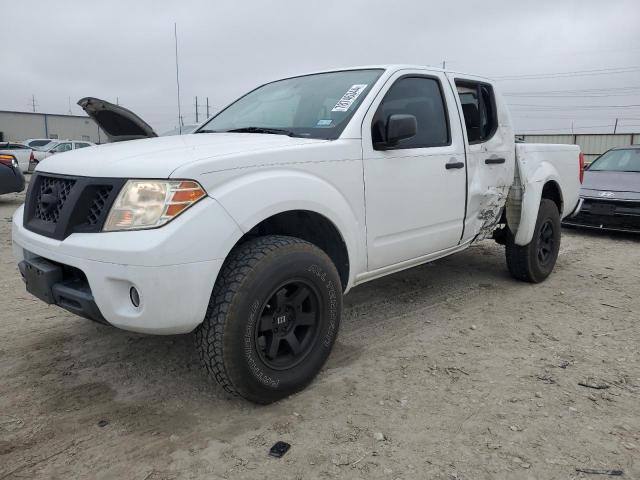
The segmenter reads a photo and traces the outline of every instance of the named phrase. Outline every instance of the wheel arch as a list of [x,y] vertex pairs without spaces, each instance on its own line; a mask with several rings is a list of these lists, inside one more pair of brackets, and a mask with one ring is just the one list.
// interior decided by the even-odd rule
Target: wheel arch
[[355,275],[365,269],[366,257],[364,227],[358,219],[364,217],[364,205],[361,216],[343,194],[325,180],[309,173],[292,170],[268,170],[243,175],[212,190],[210,194],[223,207],[239,226],[241,235],[225,256],[237,245],[256,236],[273,234],[294,236],[313,243],[327,253],[336,266],[341,279],[343,290],[347,291],[352,286]]
[[559,174],[557,170],[550,162],[542,161],[532,170],[525,168],[519,168],[519,181],[521,182],[522,192],[520,220],[515,235],[515,244],[523,246],[528,244],[532,239],[538,214],[540,203],[543,198],[551,199],[558,208],[561,218],[564,206],[564,202]]
[[348,286],[350,267],[348,250],[343,238],[336,226],[326,217],[316,212],[307,210],[288,210],[271,216],[261,221],[239,239],[236,246],[249,239],[261,236],[272,235],[284,235],[299,238],[314,244],[327,254],[336,267],[344,290]]
[[561,218],[564,210],[564,202],[562,192],[560,187],[557,181],[551,179],[545,182],[541,193],[541,199],[544,198],[551,200],[555,203],[561,216]]

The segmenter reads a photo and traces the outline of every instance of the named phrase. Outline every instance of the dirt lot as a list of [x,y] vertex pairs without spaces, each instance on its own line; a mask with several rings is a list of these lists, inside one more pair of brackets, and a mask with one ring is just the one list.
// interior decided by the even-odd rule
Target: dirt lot
[[[506,271],[502,248],[487,241],[459,255],[358,287],[345,298],[346,309],[337,345],[324,371],[306,391],[271,406],[258,407],[224,394],[200,369],[191,336],[156,337],[134,334],[98,325],[37,301],[25,292],[10,251],[10,216],[23,199],[18,194],[0,199],[0,480],[17,478],[230,479],[388,478],[393,479],[536,479],[611,478],[575,472],[576,467],[625,470],[623,478],[640,479],[640,238],[566,231],[556,272],[543,284],[533,286],[512,281]],[[280,460],[267,457],[267,449],[278,439],[293,444],[289,453]],[[579,382],[605,386],[601,389],[579,386]]]

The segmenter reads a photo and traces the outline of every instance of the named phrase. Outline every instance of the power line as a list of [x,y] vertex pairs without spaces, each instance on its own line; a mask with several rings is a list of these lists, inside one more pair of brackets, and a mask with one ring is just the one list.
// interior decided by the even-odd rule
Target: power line
[[555,110],[559,109],[563,110],[570,109],[598,109],[605,108],[603,109],[622,108],[640,108],[640,104],[620,105],[545,105],[523,104],[509,103],[509,107],[524,107],[538,109],[545,109]]
[[617,97],[632,96],[636,96],[640,95],[640,91],[636,93],[623,93],[601,94],[596,93],[588,94],[569,94],[565,95],[553,94],[504,94],[505,97],[530,98],[600,98]]
[[512,95],[545,94],[570,94],[577,93],[575,94],[586,93],[599,93],[640,91],[640,87],[621,87],[599,88],[575,89],[551,90],[520,91],[508,91],[503,93],[503,95]]
[[494,76],[493,79],[498,80],[521,80],[534,79],[557,78],[580,76],[605,75],[624,73],[628,73],[640,70],[640,66],[631,66],[627,67],[606,68],[593,70],[587,70],[564,72],[560,72],[537,74],[510,75],[504,76]]

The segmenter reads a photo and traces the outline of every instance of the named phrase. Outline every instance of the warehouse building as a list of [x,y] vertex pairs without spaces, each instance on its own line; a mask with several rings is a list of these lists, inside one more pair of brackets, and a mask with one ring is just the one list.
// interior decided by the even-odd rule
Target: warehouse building
[[105,134],[92,119],[86,116],[38,113],[30,112],[0,111],[0,141],[21,141],[31,138],[45,138],[58,139],[81,140],[97,143],[103,143],[108,141]]

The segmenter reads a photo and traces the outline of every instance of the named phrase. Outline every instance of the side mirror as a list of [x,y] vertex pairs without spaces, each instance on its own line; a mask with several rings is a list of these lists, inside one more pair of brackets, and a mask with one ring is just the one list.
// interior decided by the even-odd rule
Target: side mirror
[[406,114],[393,114],[388,117],[386,128],[386,146],[391,147],[396,146],[401,140],[413,137],[417,134],[417,120],[414,115]]

